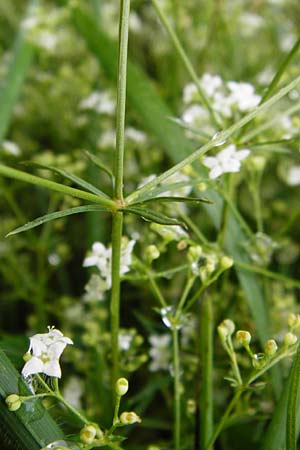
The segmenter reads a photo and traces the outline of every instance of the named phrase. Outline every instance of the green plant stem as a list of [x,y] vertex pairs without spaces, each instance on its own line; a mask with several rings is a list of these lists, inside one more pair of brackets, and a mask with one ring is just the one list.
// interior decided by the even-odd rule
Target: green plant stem
[[188,278],[187,282],[180,299],[177,307],[175,315],[175,319],[178,319],[181,313],[185,303],[188,295],[195,281],[196,277],[196,276],[193,275]]
[[200,343],[200,357],[201,377],[200,394],[198,399],[199,403],[198,408],[200,412],[199,421],[199,449],[205,449],[213,432],[213,307],[211,299],[207,295],[200,307],[200,335],[199,339]]
[[[114,197],[119,204],[123,204],[123,178],[125,131],[126,100],[127,63],[130,5],[130,0],[121,0],[120,7],[119,38],[118,72],[117,91],[116,130],[116,148],[114,166],[114,176],[115,180]],[[120,275],[121,247],[121,243],[123,228],[123,214],[117,211],[112,218],[112,285],[110,309],[111,315],[111,338],[112,360],[112,385],[114,386],[119,374],[119,345],[118,341],[120,317],[120,284],[121,280]]]
[[214,443],[223,429],[230,414],[235,406],[239,400],[243,390],[244,389],[240,388],[235,392],[235,394],[226,409],[225,412],[217,426],[205,450],[211,450]]
[[114,172],[115,180],[115,198],[118,200],[123,201],[123,177],[124,155],[125,131],[126,99],[127,67],[128,42],[129,28],[130,0],[121,0],[120,9],[119,40],[118,78],[117,91],[117,107],[116,130],[116,148]]
[[214,111],[205,93],[202,88],[196,73],[191,62],[186,53],[183,47],[180,42],[176,33],[170,25],[164,13],[157,0],[152,0],[152,3],[165,29],[169,35],[176,51],[180,58],[188,73],[195,84],[197,88],[200,98],[202,102],[207,109],[215,126],[221,130],[222,126],[218,117]]
[[116,399],[114,412],[113,423],[113,429],[115,428],[119,421],[119,411],[121,399],[121,396],[117,394]]
[[181,395],[180,390],[181,392],[180,379],[180,369],[179,346],[179,339],[178,333],[179,331],[175,325],[172,330],[173,350],[173,359],[174,381],[174,431],[173,429],[174,435],[174,450],[180,450],[181,425]]
[[112,385],[114,386],[119,374],[119,341],[118,343],[120,316],[120,271],[121,249],[121,245],[123,225],[123,214],[119,212],[112,215],[112,284],[110,308],[111,326],[111,341],[112,363]]

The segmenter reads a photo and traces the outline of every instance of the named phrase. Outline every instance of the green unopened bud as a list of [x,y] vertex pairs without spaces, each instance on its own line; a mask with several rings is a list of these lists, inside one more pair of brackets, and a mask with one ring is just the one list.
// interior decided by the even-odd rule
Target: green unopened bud
[[207,188],[207,184],[203,182],[200,182],[202,183],[197,184],[197,188],[199,192],[203,192],[206,191]]
[[160,257],[160,253],[158,249],[155,245],[149,245],[146,249],[145,254],[146,252],[146,258],[150,263],[154,260]]
[[229,319],[224,319],[218,327],[218,332],[221,339],[224,340],[226,339],[233,334],[235,329],[235,325],[234,322]]
[[120,422],[124,425],[130,425],[135,423],[139,423],[141,422],[141,418],[134,412],[128,412],[124,411],[120,416]]
[[115,390],[118,396],[122,396],[126,394],[128,390],[129,386],[128,381],[126,378],[119,378],[116,383]]
[[236,334],[236,339],[238,343],[244,346],[248,346],[250,343],[251,339],[251,335],[248,331],[242,330],[238,330]]
[[196,403],[194,399],[188,399],[187,404],[187,412],[190,416],[191,415],[195,414],[196,410]]
[[23,358],[24,362],[28,362],[32,357],[32,354],[30,352],[26,352],[23,356]]
[[220,261],[220,265],[222,269],[228,269],[232,267],[234,262],[232,258],[227,256],[223,256]]
[[177,243],[177,248],[180,252],[181,251],[186,249],[188,245],[188,241],[183,239],[182,241],[181,239],[181,241]]
[[297,336],[292,333],[291,334],[290,332],[286,334],[284,338],[284,345],[289,346],[290,346],[294,345],[297,341],[298,340]]
[[87,424],[81,429],[80,434],[80,439],[82,443],[87,444],[92,444],[96,438],[101,439],[103,438],[103,433],[101,429],[95,424]]
[[250,168],[257,171],[262,171],[264,168],[266,164],[266,158],[262,156],[259,155],[255,155],[250,158],[248,162]]
[[12,394],[7,397],[6,397],[5,401],[8,407],[9,411],[16,411],[20,408],[22,403],[18,394]]
[[288,326],[293,329],[298,328],[300,327],[300,315],[298,314],[291,313],[288,317]]
[[276,341],[274,339],[270,339],[268,340],[267,340],[264,346],[264,350],[266,355],[269,356],[273,356],[277,351],[278,347]]

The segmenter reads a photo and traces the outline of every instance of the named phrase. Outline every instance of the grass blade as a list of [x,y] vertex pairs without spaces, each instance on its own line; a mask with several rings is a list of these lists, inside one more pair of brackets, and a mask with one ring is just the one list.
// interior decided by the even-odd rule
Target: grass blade
[[130,205],[140,205],[146,203],[156,202],[163,203],[170,203],[174,202],[185,203],[205,203],[212,204],[212,201],[208,199],[204,198],[194,197],[190,197],[170,196],[163,196],[161,197],[157,197],[149,198],[140,202],[133,203]]
[[[5,136],[9,126],[13,112],[13,109],[18,98],[24,80],[33,57],[33,45],[26,40],[26,31],[21,27],[14,46],[12,60],[10,64],[6,78],[3,82],[0,91],[0,143]],[[38,0],[31,0],[28,4],[27,12],[25,18],[31,17],[33,11],[38,3]]]
[[96,205],[84,205],[86,206],[81,206],[68,209],[62,211],[58,211],[39,217],[12,231],[5,236],[7,237],[23,232],[41,225],[48,222],[64,217],[80,213],[91,212],[99,212],[108,211],[108,210]]
[[289,391],[287,409],[286,439],[286,450],[297,450],[297,433],[296,428],[297,412],[297,408],[298,394],[300,382],[300,347],[298,344],[298,349],[294,359],[291,371],[291,382],[289,387]]
[[0,415],[2,432],[16,445],[23,450],[39,450],[51,442],[55,441],[64,437],[62,430],[57,425],[38,399],[31,403],[31,412],[27,412],[24,406],[15,412],[11,412],[8,410],[4,400],[9,394],[16,393],[22,393],[22,395],[31,394],[21,377],[12,364],[4,352],[0,348],[0,395],[1,399],[0,404]]
[[152,211],[152,210],[141,207],[135,206],[134,207],[130,207],[124,208],[124,213],[128,212],[138,216],[147,221],[148,221],[164,225],[175,225],[179,226],[186,227],[184,223],[181,221],[172,217],[169,217],[164,214]]

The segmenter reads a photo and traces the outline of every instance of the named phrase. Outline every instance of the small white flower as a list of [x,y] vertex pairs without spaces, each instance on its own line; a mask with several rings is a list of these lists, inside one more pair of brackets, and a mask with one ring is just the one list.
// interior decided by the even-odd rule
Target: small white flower
[[221,78],[217,75],[212,75],[208,73],[205,73],[202,77],[200,81],[202,87],[206,95],[210,97],[214,95],[219,88],[221,88],[223,83]]
[[12,141],[6,140],[2,142],[2,149],[7,153],[13,156],[19,156],[21,155],[21,151],[18,145]]
[[115,111],[115,103],[110,92],[106,92],[94,91],[87,97],[80,102],[79,107],[82,110],[93,110],[100,114],[104,114],[113,115]]
[[101,148],[113,147],[114,149],[116,142],[116,132],[113,130],[107,129],[109,130],[105,130],[101,135],[97,143],[100,149]]
[[187,124],[197,126],[202,126],[203,122],[207,121],[208,117],[208,113],[207,112],[204,108],[199,105],[194,104],[192,105],[186,109],[182,115],[182,120]]
[[170,365],[171,359],[171,351],[170,347],[171,341],[171,336],[168,334],[164,334],[160,335],[154,335],[150,336],[149,340],[151,347],[149,354],[151,358],[151,362],[149,368],[150,371],[168,370]]
[[131,140],[135,142],[140,144],[144,144],[145,143],[147,138],[145,133],[132,127],[127,127],[125,130],[125,134],[126,138]]
[[210,179],[214,179],[225,173],[234,172],[239,172],[241,167],[241,161],[247,157],[250,153],[250,150],[244,149],[237,151],[235,145],[231,144],[218,153],[215,157],[204,157],[203,164],[210,169],[209,176]]
[[255,107],[260,103],[261,97],[255,93],[254,86],[248,83],[242,82],[228,81],[227,86],[231,93],[229,97],[230,101],[232,105],[236,105],[241,112],[245,112]]
[[183,87],[183,102],[187,104],[191,103],[196,100],[200,100],[198,98],[198,91],[196,85],[193,83],[189,83]]
[[[105,281],[107,290],[111,288],[111,262],[112,254],[111,247],[107,248],[100,242],[95,242],[92,247],[92,254],[84,259],[83,263],[83,267],[87,267],[96,266],[99,270],[101,276]],[[136,241],[132,240],[128,241],[129,240],[123,236],[121,246],[121,253],[120,276],[126,273],[130,270],[130,266],[132,261],[132,252]]]
[[73,342],[70,338],[66,337],[57,329],[48,327],[48,333],[34,335],[30,339],[30,345],[28,351],[31,355],[30,359],[25,364],[22,370],[22,374],[25,378],[31,375],[39,373],[43,373],[48,376],[60,378],[61,376],[61,371],[59,363],[59,359],[63,351],[67,345],[73,344]]
[[295,186],[300,185],[300,166],[293,166],[289,168],[286,175],[286,180],[287,184],[291,186]]

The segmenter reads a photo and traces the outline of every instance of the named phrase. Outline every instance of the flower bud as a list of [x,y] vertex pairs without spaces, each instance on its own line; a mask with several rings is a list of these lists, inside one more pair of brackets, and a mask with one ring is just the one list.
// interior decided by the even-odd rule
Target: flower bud
[[297,336],[292,333],[291,334],[290,332],[286,334],[284,338],[284,345],[289,346],[290,346],[294,345],[297,341],[298,340]]
[[158,249],[155,245],[149,245],[146,249],[146,258],[150,263],[154,260],[160,257],[160,253]]
[[223,256],[220,261],[220,265],[222,269],[228,269],[232,267],[234,262],[232,258],[227,256]]
[[87,444],[92,444],[96,437],[100,440],[103,436],[103,432],[100,429],[96,424],[87,424],[81,429],[80,434],[80,439],[82,443]]
[[194,415],[196,411],[196,403],[194,399],[188,399],[186,409],[187,407],[187,413],[190,415]]
[[247,346],[250,344],[251,339],[251,335],[248,331],[240,330],[236,332],[236,339],[238,343],[242,345]]
[[141,422],[141,418],[134,412],[123,412],[120,416],[120,422],[124,425],[130,425],[135,423],[139,423]]
[[300,316],[298,313],[297,315],[292,313],[288,315],[288,326],[291,328],[298,328],[300,325]]
[[197,184],[197,188],[199,192],[203,192],[206,191],[207,188],[207,184],[203,182],[200,182],[202,183]]
[[264,346],[264,350],[266,355],[269,356],[273,356],[276,352],[278,348],[276,341],[274,339],[270,339],[268,340],[267,340]]
[[6,397],[5,401],[8,407],[9,411],[16,411],[20,408],[22,403],[18,394],[12,394],[7,397]]
[[225,319],[225,320],[221,322],[221,323],[218,327],[218,332],[221,339],[224,340],[228,337],[232,335],[235,329],[235,325],[234,322],[229,319]]
[[128,390],[129,386],[128,381],[126,378],[119,378],[116,383],[115,390],[118,396],[122,396],[126,394]]

